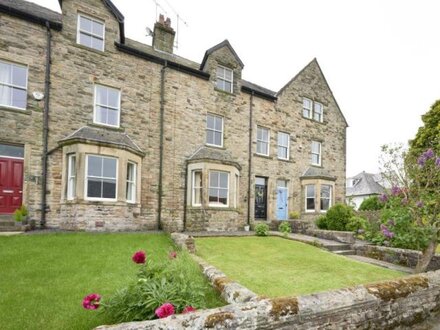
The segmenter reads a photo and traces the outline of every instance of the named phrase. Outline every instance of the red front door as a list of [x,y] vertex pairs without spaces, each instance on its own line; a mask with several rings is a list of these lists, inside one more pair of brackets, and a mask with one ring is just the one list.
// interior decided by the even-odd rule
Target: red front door
[[0,158],[0,214],[9,214],[13,213],[16,209],[20,207],[22,203],[23,177],[23,159],[4,158]]

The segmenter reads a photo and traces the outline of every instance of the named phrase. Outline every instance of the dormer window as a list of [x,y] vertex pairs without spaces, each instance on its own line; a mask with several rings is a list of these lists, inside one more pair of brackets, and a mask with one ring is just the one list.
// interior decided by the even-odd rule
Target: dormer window
[[96,50],[104,51],[104,41],[105,27],[104,22],[99,20],[82,15],[78,15],[78,24],[77,39],[77,43]]
[[217,68],[216,83],[216,87],[221,90],[231,93],[233,92],[233,71],[230,69],[222,66],[218,66]]

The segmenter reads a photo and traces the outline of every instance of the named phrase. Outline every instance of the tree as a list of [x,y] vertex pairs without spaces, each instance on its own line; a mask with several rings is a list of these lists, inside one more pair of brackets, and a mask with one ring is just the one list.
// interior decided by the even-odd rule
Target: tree
[[409,153],[412,157],[417,157],[430,148],[438,154],[440,151],[440,99],[433,104],[428,112],[422,116],[422,120],[424,125],[419,128],[417,133],[414,139],[409,142],[410,146]]
[[[398,207],[402,208],[411,215],[411,228],[407,228],[415,236],[423,232],[423,238],[421,242],[422,256],[419,260],[415,272],[425,272],[435,252],[440,238],[440,101],[437,101],[423,117],[424,126],[419,128],[414,140],[410,141],[410,150],[406,150],[401,146],[382,146],[381,166],[383,175],[393,186],[390,196],[394,199],[393,207]],[[399,203],[394,202],[397,198]]]

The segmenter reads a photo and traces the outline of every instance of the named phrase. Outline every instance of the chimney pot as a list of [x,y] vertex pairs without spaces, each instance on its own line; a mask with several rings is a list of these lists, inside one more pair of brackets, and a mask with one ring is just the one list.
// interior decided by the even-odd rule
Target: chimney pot
[[165,19],[164,15],[160,14],[159,17],[159,21],[155,23],[154,28],[153,42],[153,46],[155,49],[170,53],[173,53],[173,49],[174,43],[175,32],[171,26],[171,21],[169,17]]

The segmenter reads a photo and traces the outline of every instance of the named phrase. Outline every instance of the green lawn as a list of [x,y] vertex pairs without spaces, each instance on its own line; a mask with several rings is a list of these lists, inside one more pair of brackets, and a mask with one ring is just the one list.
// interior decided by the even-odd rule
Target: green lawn
[[196,240],[197,253],[209,263],[221,270],[230,278],[249,288],[258,294],[273,297],[305,294],[352,286],[365,283],[395,278],[405,274],[348,259],[306,244],[275,237],[239,237],[237,238],[200,238]]
[[[9,237],[0,237],[0,329],[90,329],[99,325],[109,323],[104,316],[96,311],[84,310],[82,306],[82,300],[88,293],[98,293],[105,296],[127,285],[129,280],[134,278],[138,268],[131,260],[132,253],[143,248],[152,259],[168,258],[168,252],[174,249],[169,237],[162,234],[121,234],[60,233],[56,234],[24,235]],[[205,294],[209,297],[210,308],[222,304],[212,289]]]

